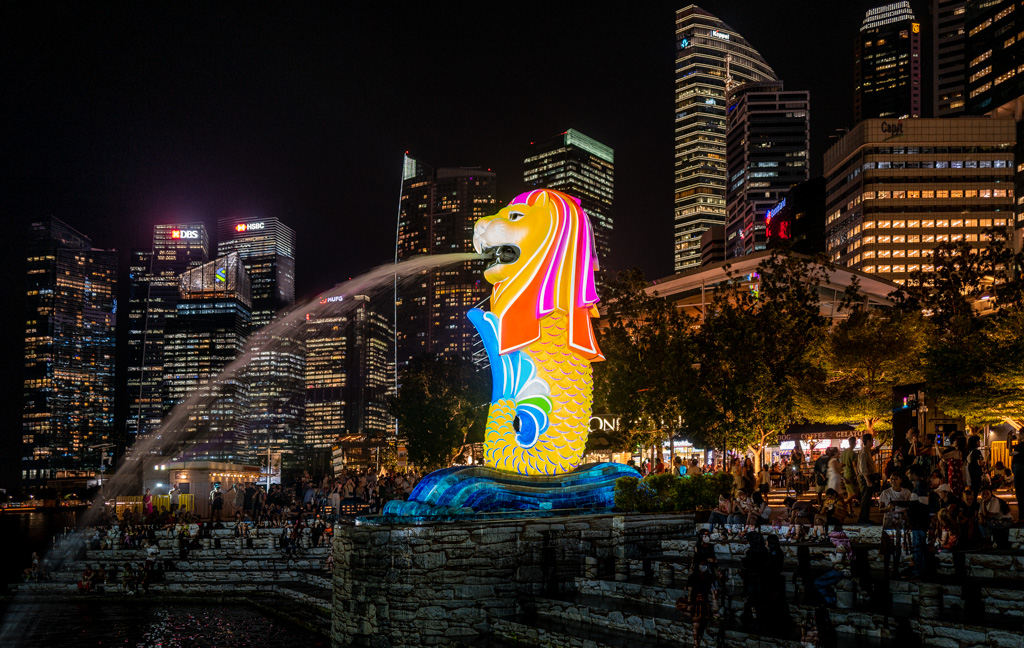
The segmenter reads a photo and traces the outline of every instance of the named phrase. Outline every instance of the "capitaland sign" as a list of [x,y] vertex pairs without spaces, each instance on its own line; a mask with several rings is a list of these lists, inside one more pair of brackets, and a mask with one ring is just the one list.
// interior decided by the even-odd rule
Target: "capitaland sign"
[[257,231],[265,229],[265,222],[255,222],[253,223],[243,223],[237,224],[235,228],[237,232],[244,232]]
[[171,230],[171,239],[180,239],[195,240],[199,239],[199,230],[186,230],[179,229],[175,230]]
[[881,124],[881,132],[887,134],[891,137],[903,136],[904,132],[904,125],[902,121],[892,122],[883,121]]

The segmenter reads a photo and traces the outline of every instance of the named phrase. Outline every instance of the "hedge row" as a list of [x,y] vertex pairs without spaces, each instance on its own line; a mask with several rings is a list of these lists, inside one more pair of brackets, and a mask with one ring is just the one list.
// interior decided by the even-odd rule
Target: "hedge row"
[[637,511],[642,513],[687,511],[717,507],[719,494],[729,495],[733,487],[733,478],[727,473],[708,474],[690,477],[678,477],[670,473],[650,474],[642,479],[631,477],[622,477],[616,480],[615,489],[615,507],[624,511]]

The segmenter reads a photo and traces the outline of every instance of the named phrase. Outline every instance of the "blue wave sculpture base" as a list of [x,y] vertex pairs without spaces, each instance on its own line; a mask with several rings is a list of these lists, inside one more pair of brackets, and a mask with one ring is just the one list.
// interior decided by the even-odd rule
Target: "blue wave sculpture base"
[[459,520],[476,517],[505,517],[509,515],[568,514],[609,509],[614,506],[614,485],[617,478],[625,476],[639,477],[639,473],[631,467],[616,463],[597,463],[579,467],[573,472],[556,475],[522,475],[483,466],[469,466],[444,469],[430,473],[417,484],[408,501],[391,501],[386,504],[380,517],[361,519],[361,523],[415,522],[424,521]]

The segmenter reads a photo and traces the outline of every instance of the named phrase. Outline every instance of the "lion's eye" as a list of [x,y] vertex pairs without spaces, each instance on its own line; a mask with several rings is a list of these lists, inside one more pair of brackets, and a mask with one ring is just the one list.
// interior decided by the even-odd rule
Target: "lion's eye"
[[524,214],[520,212],[510,212],[508,216],[508,220],[512,222],[518,221],[520,219],[524,217]]

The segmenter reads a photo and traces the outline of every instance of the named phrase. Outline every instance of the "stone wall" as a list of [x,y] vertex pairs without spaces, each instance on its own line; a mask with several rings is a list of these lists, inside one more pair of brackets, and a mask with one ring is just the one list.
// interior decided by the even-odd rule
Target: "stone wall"
[[573,590],[576,576],[610,574],[640,552],[642,543],[657,547],[663,539],[692,532],[692,518],[685,516],[601,516],[538,519],[502,520],[468,523],[443,523],[421,526],[363,526],[339,528],[334,539],[333,645],[339,648],[352,645],[377,648],[442,645],[490,632],[492,620],[520,612],[533,596]]

